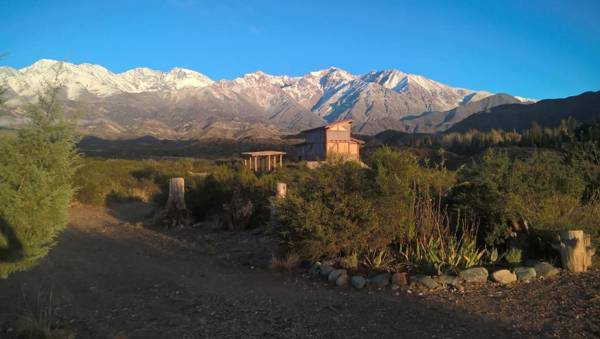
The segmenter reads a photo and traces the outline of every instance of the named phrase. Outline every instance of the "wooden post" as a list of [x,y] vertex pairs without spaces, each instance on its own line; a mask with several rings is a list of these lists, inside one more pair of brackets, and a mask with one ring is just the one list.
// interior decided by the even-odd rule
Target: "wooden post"
[[553,247],[561,253],[561,260],[563,268],[573,272],[585,272],[591,265],[592,257],[595,253],[595,249],[591,245],[591,240],[589,235],[585,235],[582,230],[573,230],[569,231],[565,231],[560,233],[560,244]]
[[286,183],[278,182],[277,184],[276,197],[279,199],[283,199],[286,197],[287,191],[287,187]]
[[169,194],[166,207],[167,211],[167,215],[171,218],[172,222],[172,226],[186,225],[188,221],[188,213],[185,202],[185,193],[184,178],[180,177],[169,179]]
[[177,178],[171,178],[169,181],[169,194],[167,204],[167,208],[171,208],[174,206],[181,206],[181,208],[185,208],[185,197],[184,178],[179,177]]
[[271,156],[269,155],[267,155],[267,162],[268,160],[267,171],[270,172],[271,170]]

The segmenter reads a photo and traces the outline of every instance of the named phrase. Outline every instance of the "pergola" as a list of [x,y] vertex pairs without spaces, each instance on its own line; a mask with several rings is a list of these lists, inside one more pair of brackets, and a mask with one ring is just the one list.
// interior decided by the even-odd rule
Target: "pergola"
[[275,151],[256,151],[254,152],[245,152],[241,154],[245,157],[244,162],[244,166],[256,172],[269,172],[278,168],[283,167],[283,157],[287,152]]

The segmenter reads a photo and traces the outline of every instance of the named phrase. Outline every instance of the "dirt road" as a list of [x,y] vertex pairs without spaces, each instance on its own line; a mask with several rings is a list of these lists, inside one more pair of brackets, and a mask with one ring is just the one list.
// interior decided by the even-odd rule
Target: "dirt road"
[[[287,275],[274,274],[249,255],[246,260],[245,248],[268,248],[263,237],[238,237],[226,234],[206,235],[201,242],[186,242],[179,238],[132,225],[143,219],[150,210],[141,204],[121,204],[109,210],[86,207],[73,207],[70,227],[61,236],[58,244],[39,266],[27,272],[22,272],[0,281],[0,339],[15,319],[39,293],[46,294],[52,289],[56,320],[77,332],[77,338],[193,338],[216,337],[325,337],[329,338],[400,337],[510,337],[556,335],[595,336],[594,321],[580,326],[562,326],[562,322],[577,321],[568,317],[543,319],[533,316],[525,318],[513,314],[509,305],[530,302],[519,298],[525,286],[502,291],[509,302],[506,306],[500,306],[502,297],[489,291],[474,291],[470,299],[446,293],[428,296],[418,296],[402,292],[382,291],[357,291],[350,288],[334,288],[297,274]],[[539,282],[543,288],[553,282]],[[593,303],[591,312],[598,312]],[[591,293],[598,288],[596,283]]]

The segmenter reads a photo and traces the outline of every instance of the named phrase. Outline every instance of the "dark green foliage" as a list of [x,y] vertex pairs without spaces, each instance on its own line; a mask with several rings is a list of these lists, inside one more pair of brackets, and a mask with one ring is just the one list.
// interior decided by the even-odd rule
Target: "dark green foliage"
[[15,139],[3,139],[0,145],[0,217],[0,276],[5,277],[12,272],[28,268],[45,256],[54,243],[55,238],[66,225],[68,218],[67,209],[74,192],[72,181],[76,166],[77,154],[74,145],[73,126],[61,118],[60,110],[55,101],[56,90],[51,90],[47,95],[40,98],[38,104],[30,108],[28,116],[31,120],[28,126],[20,130]]
[[531,226],[536,229],[556,230],[572,228],[597,229],[600,224],[597,220],[598,212],[598,204],[585,202],[583,198],[586,191],[586,181],[575,167],[568,165],[560,154],[549,152],[535,152],[525,159],[511,159],[505,152],[488,151],[480,162],[468,166],[459,171],[458,180],[447,200],[452,210],[478,218],[480,222],[479,237],[488,245],[502,244],[506,238],[513,222],[528,221]]
[[[269,217],[269,198],[273,196],[275,184],[275,177],[271,174],[257,174],[242,167],[231,165],[219,165],[212,170],[211,174],[200,180],[196,180],[190,187],[186,199],[189,208],[196,219],[202,220],[212,215],[219,215],[229,229],[243,229],[266,224]],[[238,216],[239,206],[249,206],[243,216]]]
[[366,263],[381,265],[381,258],[386,258],[386,262],[393,262],[399,258],[388,254],[399,244],[414,236],[416,231],[415,202],[421,195],[433,196],[448,189],[453,180],[452,174],[439,169],[431,169],[419,167],[416,158],[409,152],[398,152],[388,148],[381,148],[373,153],[368,162],[371,167],[364,167],[355,162],[331,163],[311,171],[300,169],[294,173],[282,173],[283,181],[288,182],[288,198],[278,202],[278,214],[283,227],[280,234],[289,250],[296,252],[306,258],[338,258],[359,257]]

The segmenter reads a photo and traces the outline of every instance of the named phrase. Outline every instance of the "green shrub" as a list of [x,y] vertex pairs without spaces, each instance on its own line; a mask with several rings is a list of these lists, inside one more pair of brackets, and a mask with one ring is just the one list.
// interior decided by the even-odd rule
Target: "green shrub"
[[576,169],[566,163],[561,155],[554,152],[536,152],[524,160],[512,159],[504,152],[488,151],[480,162],[464,168],[459,172],[458,181],[447,200],[453,210],[475,217],[480,221],[480,240],[490,246],[503,244],[509,233],[512,222],[524,219],[535,229],[558,230],[578,227],[592,232],[600,227],[598,202],[583,199],[586,189],[585,181]]
[[349,258],[354,258],[367,269],[376,270],[390,269],[407,259],[395,252],[398,247],[414,239],[418,231],[416,201],[424,197],[438,199],[449,190],[454,180],[454,174],[440,168],[421,168],[412,153],[396,151],[385,147],[375,151],[367,161],[369,168],[353,162],[332,162],[310,172],[300,168],[296,171],[281,173],[279,177],[288,184],[288,198],[278,202],[278,216],[282,225],[280,235],[287,249],[300,254],[303,258],[313,260],[318,258],[339,259],[342,264],[348,266]]
[[68,207],[74,192],[72,181],[76,166],[77,155],[72,132],[73,126],[61,118],[59,109],[54,100],[55,90],[40,98],[38,104],[31,107],[28,113],[31,120],[29,125],[19,131],[16,139],[4,139],[0,145],[0,221],[0,277],[4,277],[13,272],[25,269],[35,264],[48,253],[60,231],[64,229],[68,220]]
[[186,201],[195,218],[201,220],[211,215],[219,215],[228,229],[244,229],[267,224],[270,213],[270,199],[273,195],[275,184],[275,176],[271,174],[257,174],[252,171],[242,167],[229,165],[219,165],[213,169],[211,173],[201,180],[197,180],[192,183],[186,196]]
[[477,245],[477,226],[470,220],[458,216],[454,223],[451,223],[450,217],[441,204],[430,198],[424,196],[416,204],[416,230],[415,235],[405,240],[399,247],[399,253],[407,265],[413,265],[419,270],[431,274],[458,273],[459,270],[471,267],[480,264],[483,256],[487,252]]
[[520,264],[522,261],[522,250],[517,248],[511,248],[506,252],[505,257],[506,261],[510,264]]

